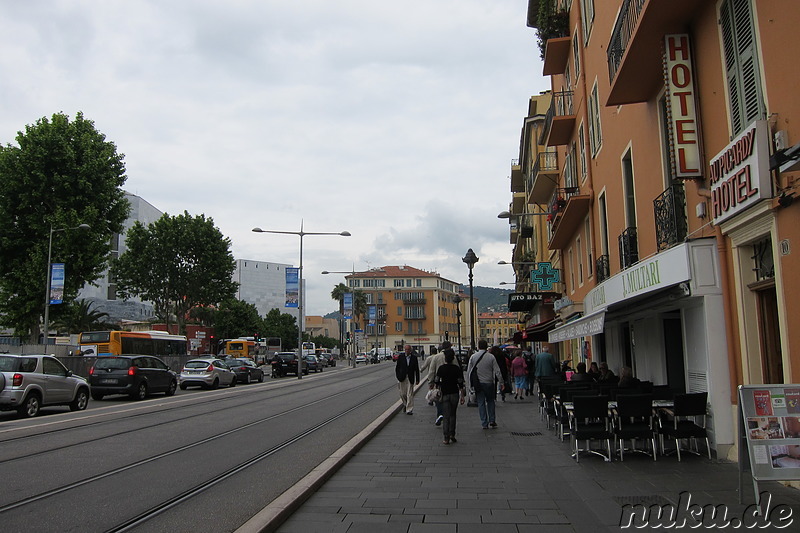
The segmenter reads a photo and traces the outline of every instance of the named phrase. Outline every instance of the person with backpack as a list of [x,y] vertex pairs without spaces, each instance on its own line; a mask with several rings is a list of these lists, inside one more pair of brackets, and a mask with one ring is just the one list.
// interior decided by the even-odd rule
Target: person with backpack
[[503,375],[495,357],[487,352],[488,342],[482,338],[478,343],[478,350],[470,357],[467,370],[470,381],[470,386],[476,394],[481,425],[483,429],[497,428],[495,417],[495,398],[496,394],[495,379],[501,383],[501,386],[504,390]]

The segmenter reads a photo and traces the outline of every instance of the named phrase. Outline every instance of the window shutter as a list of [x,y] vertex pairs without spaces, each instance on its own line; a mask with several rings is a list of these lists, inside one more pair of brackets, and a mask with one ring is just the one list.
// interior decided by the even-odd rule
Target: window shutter
[[758,73],[757,56],[755,44],[753,21],[750,6],[750,0],[728,0],[721,5],[720,18],[726,74],[729,92],[731,116],[731,129],[734,137],[753,121],[763,117],[764,109]]

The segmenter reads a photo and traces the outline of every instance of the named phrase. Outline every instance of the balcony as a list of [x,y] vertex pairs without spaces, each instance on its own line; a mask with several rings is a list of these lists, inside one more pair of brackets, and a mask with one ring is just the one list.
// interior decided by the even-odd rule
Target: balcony
[[528,201],[529,204],[545,204],[550,198],[554,189],[558,182],[559,167],[558,156],[557,152],[543,152],[538,154],[535,162],[527,181]]
[[522,174],[519,160],[515,159],[511,161],[511,192],[514,193],[525,192],[525,181]]
[[423,314],[420,316],[404,316],[404,320],[425,320],[426,318],[427,317]]
[[656,229],[656,235],[658,251],[664,250],[684,241],[687,234],[687,225],[685,192],[683,184],[678,183],[671,186],[654,200],[654,210]]
[[610,264],[608,255],[602,255],[598,257],[595,263],[596,280],[598,284],[601,283],[610,277]]
[[636,227],[627,227],[619,237],[620,267],[623,270],[631,266],[639,261],[638,250],[638,240]]
[[575,126],[576,119],[573,108],[573,91],[561,91],[553,94],[550,108],[547,113],[544,127],[542,131],[542,135],[539,142],[548,146],[556,146],[568,144]]
[[552,251],[565,248],[570,241],[581,224],[588,214],[592,196],[586,195],[581,195],[578,187],[556,189],[550,202],[547,219],[550,224],[550,236],[549,247]]
[[607,50],[610,90],[605,106],[613,106],[648,101],[663,85],[663,47],[664,36],[668,34],[686,32],[696,11],[708,3],[696,0],[624,0],[614,27]]
[[548,39],[546,42],[543,63],[543,75],[548,76],[564,74],[567,64],[571,48],[571,38],[568,36]]

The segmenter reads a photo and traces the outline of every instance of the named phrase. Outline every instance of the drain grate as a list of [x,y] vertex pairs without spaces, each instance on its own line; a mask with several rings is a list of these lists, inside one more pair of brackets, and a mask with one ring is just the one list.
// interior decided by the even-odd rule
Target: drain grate
[[657,505],[659,506],[672,505],[674,504],[668,499],[660,495],[638,495],[636,496],[613,496],[613,500],[621,506],[628,505],[642,505],[646,506]]
[[511,432],[511,435],[516,436],[522,436],[529,437],[536,436],[540,436],[543,434],[540,432]]

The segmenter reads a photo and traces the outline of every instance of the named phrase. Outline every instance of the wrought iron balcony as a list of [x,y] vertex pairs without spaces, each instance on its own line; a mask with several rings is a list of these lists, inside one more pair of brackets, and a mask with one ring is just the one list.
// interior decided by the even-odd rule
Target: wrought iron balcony
[[595,262],[596,278],[598,284],[602,282],[610,277],[610,264],[608,255],[600,255]]
[[657,245],[659,251],[669,248],[684,241],[687,234],[687,225],[685,192],[683,184],[678,183],[671,186],[654,200],[654,209]]
[[607,51],[609,74],[609,80],[613,83],[614,80],[632,36],[637,27],[642,8],[646,0],[625,0],[622,5],[614,27],[609,45]]
[[539,142],[541,144],[549,146],[555,146],[567,144],[574,128],[575,122],[575,117],[573,109],[573,91],[560,91],[552,94],[552,98],[551,105],[546,115],[545,122]]
[[559,170],[558,152],[551,152],[547,151],[539,153],[527,179],[527,185],[528,203],[541,204],[546,202],[554,186],[557,182],[557,177]]
[[623,270],[631,266],[639,261],[638,250],[638,240],[636,227],[627,227],[619,237],[620,267]]

